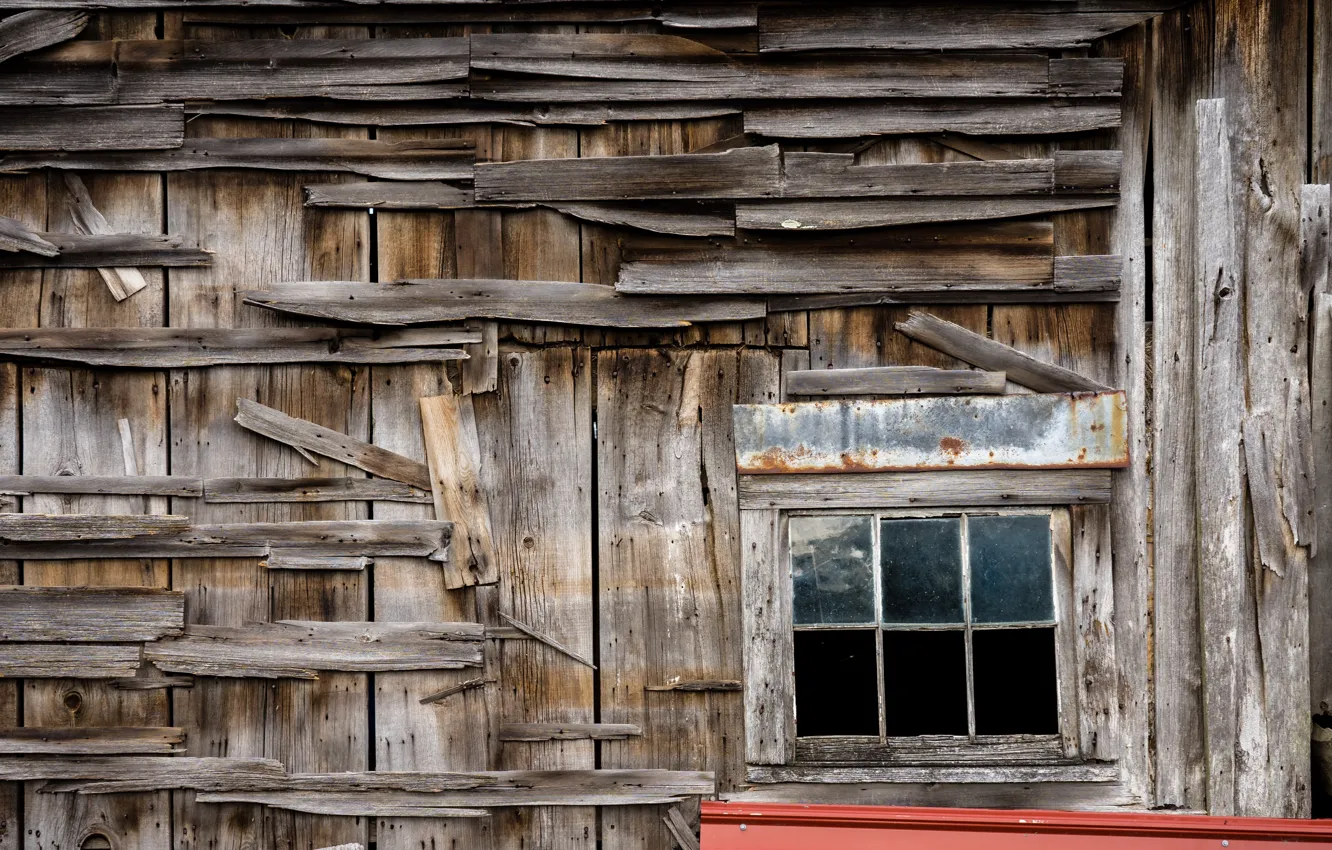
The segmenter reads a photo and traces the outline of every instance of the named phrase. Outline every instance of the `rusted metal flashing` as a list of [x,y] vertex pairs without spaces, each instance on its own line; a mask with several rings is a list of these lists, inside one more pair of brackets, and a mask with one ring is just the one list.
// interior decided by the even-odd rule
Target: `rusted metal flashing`
[[1006,469],[1112,468],[1128,465],[1126,396],[1121,392],[885,399],[873,401],[828,401],[764,405],[735,405],[734,415],[737,468],[743,474],[897,471],[991,468]]

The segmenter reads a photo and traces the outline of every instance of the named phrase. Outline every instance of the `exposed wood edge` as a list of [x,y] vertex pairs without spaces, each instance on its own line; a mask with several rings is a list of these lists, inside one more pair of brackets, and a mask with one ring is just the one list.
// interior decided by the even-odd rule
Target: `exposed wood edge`
[[580,654],[573,651],[552,637],[535,629],[504,612],[497,613],[508,624],[531,637],[549,646],[591,669],[597,669],[596,665]]
[[496,584],[499,580],[498,559],[493,538],[489,504],[480,479],[481,451],[470,393],[455,397],[450,388],[446,395],[419,398],[419,409],[436,519],[453,521],[458,551],[444,568],[445,589],[457,589],[468,586]]
[[603,740],[622,740],[643,735],[641,727],[630,724],[596,723],[502,723],[499,728],[499,740],[507,742],[533,742],[557,740],[578,740],[582,739]]
[[477,677],[426,695],[418,700],[420,704],[425,705],[435,703],[443,700],[450,696],[470,690],[483,687],[488,684],[497,683],[496,679],[481,677]]
[[1084,763],[1074,765],[964,766],[877,767],[769,766],[751,765],[747,767],[747,782],[759,784],[769,784],[793,782],[817,782],[829,784],[890,783],[1020,783],[1075,782],[1107,783],[1119,781],[1119,767],[1115,764]]
[[818,295],[770,296],[767,300],[768,313],[799,312],[821,309],[838,309],[848,307],[871,306],[978,305],[1098,303],[1119,303],[1121,296],[1118,290],[1067,291],[1027,289],[1028,290],[955,291],[918,292],[895,294],[873,292]]
[[217,758],[180,756],[169,758],[156,756],[90,757],[42,757],[0,758],[0,781],[44,781],[61,786],[55,789],[49,784],[40,790],[44,792],[84,791],[84,787],[100,783],[151,783],[153,790],[183,788],[208,787],[221,780],[282,782],[286,775],[284,765],[276,760],[257,758]]
[[1105,392],[1113,389],[1071,370],[1039,360],[1012,347],[988,338],[955,324],[926,313],[912,312],[906,321],[894,324],[898,331],[919,342],[981,368],[1007,372],[1008,379],[1038,392]]
[[967,470],[932,472],[892,472],[856,474],[812,474],[740,475],[738,479],[739,507],[743,510],[820,508],[1031,506],[1103,504],[1111,501],[1112,470]]
[[20,727],[0,730],[0,755],[63,755],[168,754],[184,752],[185,730],[179,727]]
[[[245,803],[315,815],[400,818],[405,817],[441,818],[489,818],[492,813],[489,809],[412,805],[396,806],[391,800],[397,795],[392,792],[368,793],[344,793],[292,791],[224,792],[204,792],[196,794],[196,802],[208,804],[233,803]],[[390,802],[380,802],[382,797],[388,797]]]
[[988,161],[1017,160],[1024,158],[1009,149],[977,137],[959,133],[942,133],[929,136],[929,140],[944,147],[964,154],[977,160]]
[[187,497],[198,497],[203,495],[205,486],[203,479],[181,476],[90,476],[68,475],[43,476],[37,475],[0,475],[0,494],[21,495],[44,494],[133,495],[153,495]]
[[644,691],[661,692],[675,691],[696,692],[714,691],[719,692],[738,692],[744,689],[742,682],[737,680],[672,680],[660,685],[648,685],[644,687]]
[[181,515],[152,515],[36,514],[10,513],[0,515],[0,543],[19,542],[52,542],[89,543],[175,535],[189,528],[191,518]]
[[72,10],[52,11],[34,9],[5,17],[0,22],[0,63],[20,55],[54,45],[75,38],[89,23],[89,14]]
[[382,478],[344,478],[210,478],[203,481],[203,498],[209,503],[323,502],[336,501],[391,501],[424,504],[431,504],[432,498],[429,493],[404,483]]

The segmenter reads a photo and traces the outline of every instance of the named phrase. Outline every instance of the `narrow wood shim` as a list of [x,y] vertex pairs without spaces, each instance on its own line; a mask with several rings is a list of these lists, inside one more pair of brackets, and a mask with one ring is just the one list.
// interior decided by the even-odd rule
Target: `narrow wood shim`
[[0,641],[39,642],[95,642],[102,643],[152,641],[167,635],[180,634],[184,629],[185,601],[183,592],[147,587],[68,587],[0,586]]
[[292,621],[238,627],[190,626],[182,636],[146,645],[144,657],[162,671],[202,676],[315,679],[320,670],[363,672],[458,669],[481,666],[484,629],[477,623],[324,623]]
[[243,293],[245,303],[293,314],[373,325],[403,325],[482,318],[562,324],[636,328],[663,328],[688,326],[696,322],[745,320],[764,317],[766,310],[762,299],[742,298],[689,299],[626,297],[603,285],[541,281],[479,280],[425,280],[383,284],[341,282],[283,283],[266,290]]
[[736,467],[744,474],[881,472],[978,468],[1016,469],[1115,468],[1127,464],[1126,399],[1122,392],[1111,393],[908,398],[867,401],[829,401],[766,405],[734,405]]
[[493,584],[499,582],[498,557],[494,544],[489,507],[479,475],[481,461],[480,446],[470,394],[459,396],[451,394],[420,398],[421,423],[434,500],[436,519],[451,521],[454,526],[455,544],[453,553],[444,569],[444,584],[447,589]]
[[364,470],[372,474],[402,482],[422,490],[431,490],[431,478],[426,465],[396,453],[302,419],[293,417],[249,399],[238,398],[236,422],[249,430],[291,446],[301,452],[313,452]]
[[177,727],[26,727],[20,728],[0,729],[0,755],[40,755],[85,756],[128,754],[171,754],[184,752],[185,730]]
[[[70,199],[71,219],[74,225],[82,234],[90,236],[112,236],[115,231],[101,212],[95,207],[81,178],[75,173],[67,172],[64,176]],[[116,301],[122,301],[147,286],[147,281],[137,268],[101,266],[97,270]],[[66,256],[62,250],[62,260]]]
[[1006,373],[969,370],[946,370],[928,367],[891,367],[848,369],[792,370],[785,375],[787,394],[808,396],[884,394],[890,395],[1003,394],[1006,383]]
[[570,649],[549,635],[539,631],[503,612],[497,612],[504,621],[524,634],[549,646],[567,656],[592,669],[597,669],[596,665],[580,654]]
[[642,735],[642,728],[631,724],[585,723],[562,724],[558,723],[502,723],[499,730],[500,740],[508,742],[534,742],[556,740],[578,740],[582,739],[605,740],[621,740]]
[[643,690],[656,692],[679,691],[695,692],[718,691],[723,692],[742,691],[744,687],[742,682],[733,680],[672,680],[660,685],[646,685]]
[[850,476],[842,474],[772,474],[739,476],[739,500],[741,509],[886,508],[1102,504],[1111,501],[1111,470],[1068,470],[966,470],[931,472],[877,472]]
[[906,321],[897,323],[896,329],[909,337],[981,368],[1005,371],[1009,380],[1039,392],[1104,392],[1111,388],[1071,370],[1039,360],[1002,343],[995,341],[955,324],[926,313],[912,312]]

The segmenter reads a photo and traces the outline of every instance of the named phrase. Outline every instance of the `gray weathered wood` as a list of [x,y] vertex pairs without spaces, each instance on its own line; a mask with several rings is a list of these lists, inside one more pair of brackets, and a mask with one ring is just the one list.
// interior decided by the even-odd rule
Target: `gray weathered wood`
[[176,148],[184,143],[184,108],[178,104],[69,107],[58,106],[36,107],[0,107],[0,150],[135,150]]
[[663,822],[681,850],[700,850],[699,838],[682,813],[680,806],[671,806],[663,817]]
[[33,755],[90,756],[124,754],[170,754],[184,752],[185,729],[174,727],[96,727],[92,728],[42,727],[0,729],[0,755]]
[[618,226],[630,227],[651,232],[687,236],[734,236],[736,226],[734,215],[726,210],[711,209],[700,206],[693,209],[664,207],[660,204],[646,205],[601,203],[556,202],[548,205],[560,212],[582,220]]
[[699,680],[673,678],[662,684],[644,686],[644,691],[656,692],[739,692],[744,690],[743,682],[735,680],[707,679]]
[[248,364],[306,362],[373,363],[432,362],[466,358],[466,353],[453,346],[479,341],[480,332],[463,328],[430,328],[417,331],[378,333],[330,328],[53,328],[49,329],[0,329],[0,359],[51,360],[98,366],[159,369]]
[[745,320],[762,317],[766,313],[762,300],[740,298],[686,299],[631,297],[620,295],[607,286],[549,281],[462,280],[454,281],[409,281],[392,284],[331,283],[289,283],[243,294],[246,303],[300,315],[377,325],[401,325],[478,318],[614,327],[684,327],[696,322]]
[[[1310,559],[1310,647],[1311,707],[1315,713],[1332,714],[1332,660],[1316,648],[1332,646],[1332,476],[1316,473],[1314,477],[1314,503],[1317,552]],[[1313,461],[1312,470],[1332,470],[1332,280],[1327,280],[1315,290],[1311,317],[1314,331],[1311,352],[1311,392]]]
[[735,225],[743,229],[766,230],[838,230],[934,223],[1012,218],[1114,206],[1117,200],[1107,197],[1073,197],[1052,195],[1023,197],[913,198],[783,201],[737,203]]
[[194,678],[187,676],[168,676],[149,673],[145,675],[142,669],[139,674],[133,677],[114,680],[110,683],[114,689],[128,691],[143,691],[160,690],[176,688],[194,688]]
[[204,494],[204,480],[182,476],[141,476],[41,475],[0,475],[0,493],[23,495],[35,494],[104,495],[148,495],[198,497]]
[[7,646],[0,656],[0,676],[15,678],[49,678],[116,679],[133,676],[140,665],[140,647],[132,645],[110,645],[60,644],[19,644]]
[[60,248],[43,238],[20,222],[4,216],[0,216],[0,251],[9,252],[26,252],[45,257],[53,257],[59,254]]
[[349,102],[331,105],[309,100],[274,100],[257,102],[194,103],[187,107],[194,114],[230,115],[283,119],[295,119],[342,125],[413,126],[486,124],[529,126],[574,125],[597,126],[620,121],[663,121],[711,118],[740,114],[739,105],[715,102],[675,102],[542,104],[534,105],[487,103],[473,100],[454,103],[446,101],[424,105],[398,102],[379,105]]
[[426,695],[418,700],[419,704],[425,705],[438,702],[450,696],[483,687],[488,684],[494,683],[495,680],[482,677],[476,677]]
[[[543,5],[525,4],[517,8],[495,3],[449,3],[433,4],[407,3],[345,4],[339,7],[317,6],[286,0],[248,4],[244,7],[227,7],[233,0],[205,0],[191,4],[184,15],[188,23],[292,25],[301,24],[477,24],[654,23],[687,31],[718,29],[757,28],[758,4],[744,2],[721,5],[679,5],[669,9],[632,3],[596,2],[589,5],[548,7]],[[103,5],[115,7],[129,1],[139,8],[170,6],[166,0],[110,0]]]
[[835,395],[935,395],[958,394],[1003,394],[1007,377],[1003,371],[992,372],[975,370],[944,370],[931,367],[890,366],[852,369],[793,370],[786,373],[786,392],[790,395],[818,396]]
[[88,14],[76,11],[52,11],[32,10],[17,13],[0,19],[0,64],[19,55],[51,46],[75,37],[85,28],[89,20]]
[[246,398],[238,398],[236,422],[246,429],[286,444],[300,451],[313,452],[364,470],[372,474],[402,482],[423,490],[431,489],[431,480],[428,468],[423,464],[398,454],[296,417],[292,417]]
[[1054,158],[895,164],[858,164],[853,154],[787,152],[783,157],[782,198],[822,198],[905,196],[990,196],[1106,193],[1117,189],[1122,155],[1117,151],[1064,152]]
[[315,679],[320,670],[363,672],[445,669],[481,666],[483,629],[477,624],[427,623],[346,623],[282,622],[238,627],[190,625],[183,636],[164,640],[145,646],[145,658],[162,671],[202,676]]
[[185,516],[135,515],[78,515],[0,514],[0,541],[12,542],[90,541],[121,539],[180,533],[189,527],[189,518]]
[[978,367],[1006,373],[1008,379],[1038,392],[1101,392],[1111,389],[1101,383],[1059,366],[1041,361],[1002,343],[989,339],[960,326],[926,313],[913,312],[906,321],[894,325],[898,331],[918,341]]
[[280,783],[286,774],[282,762],[262,758],[136,757],[12,758],[0,759],[0,779],[7,781],[44,781],[60,783],[61,790],[77,790],[96,794],[99,783],[139,785],[141,790],[224,787],[262,779]]
[[1046,766],[966,766],[875,767],[797,766],[751,766],[747,772],[749,783],[768,784],[795,782],[814,782],[830,784],[854,784],[872,782],[897,783],[1010,783],[1022,784],[1050,782],[1113,782],[1119,778],[1118,766],[1111,764],[1082,764]]
[[[20,559],[160,558],[222,558],[265,557],[274,549],[298,549],[310,554],[412,556],[438,561],[446,560],[452,525],[446,522],[416,521],[349,520],[264,523],[242,523],[186,526],[182,531],[116,539],[89,539],[67,538],[36,542],[0,543],[0,557]],[[139,518],[71,516],[70,530],[86,527],[89,520],[100,520],[105,527]],[[104,528],[97,533],[111,533]]]
[[510,742],[532,742],[558,740],[578,740],[582,739],[605,740],[619,740],[643,734],[640,727],[629,724],[573,723],[502,723],[499,728],[500,740]]
[[363,571],[373,562],[366,556],[322,556],[297,553],[278,552],[270,555],[261,561],[260,565],[270,570],[328,570]]
[[472,190],[440,182],[395,182],[325,183],[305,186],[305,205],[312,207],[399,209],[467,209],[475,206]]
[[773,508],[777,509],[830,508],[838,509],[1099,504],[1109,502],[1112,473],[1108,470],[964,470],[936,472],[881,472],[850,476],[841,474],[739,475],[740,506],[745,509]]
[[[207,479],[202,482],[202,494],[208,503],[319,502],[330,501],[385,501],[427,504],[432,501],[430,493],[407,484],[390,480],[342,477],[338,478],[221,478]],[[0,492],[3,488],[4,479],[0,477]]]
[[101,171],[184,171],[219,168],[351,173],[391,180],[463,180],[472,178],[471,149],[453,139],[391,142],[357,139],[299,138],[238,138],[216,139],[187,139],[181,147],[164,151],[42,152],[8,154],[0,158],[0,173],[19,173],[43,168]]
[[923,783],[866,783],[851,785],[808,782],[745,786],[742,790],[723,792],[724,799],[738,803],[776,802],[814,804],[921,806],[1008,809],[1029,809],[1036,807],[1055,810],[1109,812],[1143,807],[1142,798],[1129,791],[1119,782],[1049,782],[1026,784],[1006,782],[942,783],[928,781]]
[[984,135],[1028,135],[1074,133],[1118,127],[1122,118],[1118,102],[1063,103],[1059,102],[904,102],[900,101],[752,107],[744,110],[745,131],[776,138],[832,138],[950,132]]
[[0,586],[0,640],[26,642],[91,642],[102,643],[151,641],[167,635],[180,634],[184,627],[185,597],[183,592],[147,587],[70,587]]
[[47,257],[27,253],[19,254],[0,254],[0,269],[49,268],[95,268],[115,265],[154,267],[197,267],[210,265],[213,259],[208,252],[183,246],[181,238],[168,235],[142,234],[122,234],[88,235],[61,233],[41,233],[40,238],[58,249],[58,255]]
[[[85,236],[100,237],[114,236],[115,232],[103,214],[95,207],[81,178],[73,172],[65,172],[64,181],[69,194],[71,220],[75,228]],[[97,270],[116,301],[122,301],[147,286],[147,282],[142,272],[131,266],[99,266]],[[62,264],[70,262],[71,250],[62,245],[62,253],[60,259]]]
[[747,686],[744,690],[745,716],[745,762],[751,764],[785,764],[791,762],[795,753],[795,708],[791,586],[789,568],[780,555],[783,550],[778,538],[782,522],[777,510],[742,510],[740,514],[741,566],[742,570],[741,593],[743,617],[743,660]]
[[1001,766],[1073,764],[1077,761],[1065,756],[1059,736],[979,736],[975,741],[959,736],[926,735],[913,737],[891,738],[882,743],[874,738],[840,737],[801,738],[796,741],[794,763],[812,765],[846,765],[902,767],[981,765]]
[[551,636],[539,631],[509,615],[503,612],[498,612],[499,617],[510,625],[526,635],[541,642],[591,669],[598,669],[596,665],[579,653],[572,650]]
[[444,572],[444,586],[450,590],[468,586],[493,584],[499,581],[498,558],[491,528],[490,508],[479,477],[482,459],[471,395],[456,396],[450,392],[444,395],[420,398],[419,406],[436,518],[453,522],[456,545]]

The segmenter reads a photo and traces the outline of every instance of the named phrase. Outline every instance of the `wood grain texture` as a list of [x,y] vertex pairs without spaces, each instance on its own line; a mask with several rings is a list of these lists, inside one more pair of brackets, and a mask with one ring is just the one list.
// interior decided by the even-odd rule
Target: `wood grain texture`
[[0,541],[11,542],[97,541],[168,535],[182,532],[189,527],[189,517],[169,515],[130,515],[0,514]]
[[877,135],[896,135],[950,132],[980,135],[1037,135],[1085,132],[1117,127],[1122,122],[1119,103],[1072,103],[1032,101],[993,102],[984,100],[972,102],[865,102],[852,104],[756,106],[744,111],[745,131],[775,138],[831,139]]
[[419,405],[436,518],[453,523],[456,543],[451,557],[444,569],[446,588],[451,589],[499,582],[497,557],[491,529],[490,510],[479,476],[481,453],[471,395],[455,396],[452,392],[442,395],[421,398]]
[[96,646],[61,644],[27,644],[8,646],[0,661],[0,675],[15,678],[51,678],[88,680],[97,679],[111,679],[133,676],[140,664],[140,647],[130,645]]
[[[72,172],[66,172],[64,177],[69,196],[71,219],[78,232],[86,236],[97,237],[114,236],[114,230],[101,212],[95,207],[81,178]],[[148,286],[143,273],[127,264],[123,266],[98,266],[98,271],[113,297],[119,302]],[[61,245],[61,265],[72,262],[71,254],[80,254],[76,246]],[[96,250],[98,246],[88,246]]]
[[1024,809],[1032,806],[1071,811],[1120,811],[1142,805],[1142,799],[1128,792],[1120,782],[1052,782],[1029,784],[1001,782],[952,784],[928,781],[923,783],[891,783],[829,784],[816,782],[784,783],[749,787],[745,790],[722,794],[724,799],[735,802],[796,802],[808,804],[835,804],[966,807],[1005,809]]
[[90,17],[85,13],[73,10],[47,11],[34,9],[7,16],[0,20],[0,63],[25,53],[29,53],[74,38],[87,26]]
[[930,367],[871,367],[854,369],[792,370],[785,373],[785,392],[790,395],[818,396],[839,395],[932,395],[963,394],[1003,394],[1006,383],[1005,373],[973,370],[943,370]]
[[0,755],[34,755],[89,756],[125,754],[172,754],[182,752],[186,731],[178,727],[109,727],[87,728],[47,727],[26,727],[20,728],[0,729]]
[[[381,479],[345,478],[215,478],[202,481],[202,494],[208,503],[318,502],[335,501],[368,501],[405,502],[429,504],[432,498],[429,492],[403,483]],[[196,492],[184,495],[201,495]],[[0,479],[1,491],[4,480]]]
[[0,778],[5,780],[61,782],[62,789],[98,793],[99,782],[119,783],[121,787],[137,784],[139,790],[218,787],[266,778],[270,781],[279,781],[287,774],[279,761],[264,759],[175,757],[169,759],[130,756],[119,758],[90,756],[74,758],[33,758],[0,760]]
[[167,635],[181,634],[184,626],[184,595],[180,592],[155,588],[123,587],[76,588],[0,586],[0,640],[24,642],[83,642],[106,643],[152,641]]
[[[1332,665],[1320,648],[1332,645],[1332,574],[1332,478],[1317,474],[1313,480],[1314,492],[1315,526],[1317,530],[1316,552],[1311,555],[1309,587],[1310,623],[1311,707],[1315,713],[1332,713]],[[1313,469],[1327,469],[1332,461],[1332,281],[1327,281],[1315,290],[1311,320],[1314,331],[1311,349],[1311,380]]]
[[18,107],[0,108],[0,150],[126,150],[167,149],[181,146],[184,141],[184,108],[178,104],[152,105],[65,107]]
[[749,202],[737,202],[735,226],[743,229],[762,230],[838,230],[963,221],[978,221],[1031,216],[1116,205],[1114,198],[1048,196],[1026,197],[969,197],[965,199],[907,198]]
[[619,740],[643,734],[639,727],[629,724],[609,724],[501,723],[499,735],[501,741],[512,742],[530,742],[560,740]]
[[401,182],[331,183],[304,186],[305,206],[339,208],[414,209],[466,209],[475,206],[475,201],[471,190],[440,182]]
[[742,654],[746,686],[744,692],[745,730],[745,761],[747,765],[782,765],[792,762],[796,752],[794,655],[790,570],[782,555],[784,548],[778,540],[786,525],[776,509],[742,510],[740,516],[741,568],[741,599],[743,626]]
[[38,494],[97,495],[149,495],[197,497],[203,495],[204,483],[202,479],[194,479],[183,476],[152,476],[140,475],[128,476],[60,475],[0,475],[0,493],[23,495]]
[[48,241],[19,221],[0,215],[0,250],[7,252],[26,252],[45,257],[54,257],[60,253],[60,248]]
[[824,508],[848,509],[883,508],[1102,504],[1110,501],[1111,472],[1107,470],[974,470],[938,472],[891,472],[850,475],[839,474],[739,475],[739,496],[741,509],[793,509]]
[[204,266],[211,262],[211,257],[206,253],[182,246],[179,237],[147,234],[120,234],[110,233],[97,236],[50,232],[39,234],[43,241],[56,247],[59,253],[48,257],[30,253],[12,254],[0,254],[0,268],[96,268],[118,263],[128,266],[181,267]]

